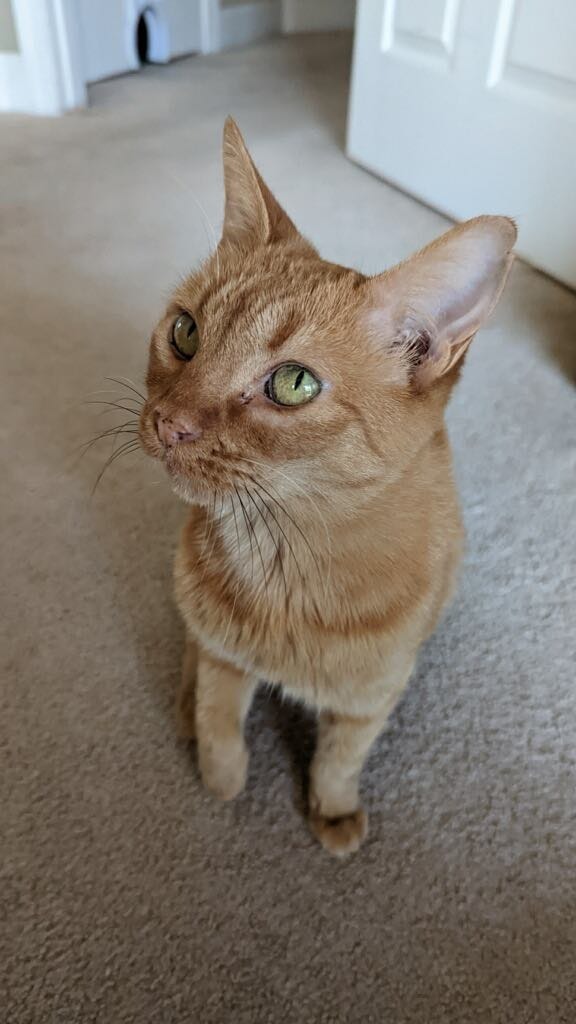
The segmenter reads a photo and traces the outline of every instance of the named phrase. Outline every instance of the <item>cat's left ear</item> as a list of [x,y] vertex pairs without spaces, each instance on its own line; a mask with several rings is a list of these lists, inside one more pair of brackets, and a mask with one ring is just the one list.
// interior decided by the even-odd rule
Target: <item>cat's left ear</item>
[[423,388],[450,371],[462,358],[475,334],[493,310],[501,294],[514,257],[512,251],[517,234],[514,222],[506,217],[482,216],[460,224],[409,259],[368,282],[370,310],[368,317],[369,324],[387,346],[396,347],[416,385]]
[[223,143],[223,156],[225,191],[225,213],[222,239],[251,247],[269,242],[304,240],[291,220],[276,200],[256,169],[236,123],[229,117],[225,121]]

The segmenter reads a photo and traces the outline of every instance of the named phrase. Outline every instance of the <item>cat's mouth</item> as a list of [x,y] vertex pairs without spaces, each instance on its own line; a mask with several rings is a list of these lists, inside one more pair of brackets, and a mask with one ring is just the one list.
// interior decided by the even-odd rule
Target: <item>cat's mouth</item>
[[161,443],[152,423],[147,417],[140,422],[140,442],[145,453],[163,464],[169,477],[173,490],[182,500],[192,504],[212,504],[216,495],[234,494],[236,488],[243,488],[249,475],[237,465],[239,458],[242,462],[242,457],[231,451],[217,439],[212,439],[210,443],[202,441],[197,444],[166,446]]
[[243,488],[246,482],[245,475],[234,464],[233,460],[229,462],[225,460],[220,452],[215,449],[205,453],[197,452],[187,452],[177,447],[155,452],[155,457],[161,461],[167,471],[173,491],[186,503],[207,506],[213,504],[215,496],[233,495],[238,488]]
[[173,489],[184,501],[195,503],[203,503],[208,500],[212,500],[214,493],[222,488],[217,476],[203,469],[201,458],[193,460],[184,460],[177,450],[168,449],[163,451],[159,457],[167,472]]

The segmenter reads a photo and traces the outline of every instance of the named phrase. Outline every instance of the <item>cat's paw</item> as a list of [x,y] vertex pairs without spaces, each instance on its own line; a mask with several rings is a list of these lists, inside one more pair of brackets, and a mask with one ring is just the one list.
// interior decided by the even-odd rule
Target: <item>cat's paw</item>
[[313,833],[327,851],[338,857],[342,857],[357,851],[365,838],[368,830],[368,818],[363,809],[359,808],[356,812],[336,817],[327,817],[314,812],[310,817],[310,826]]
[[203,783],[210,792],[219,799],[226,801],[232,800],[241,793],[245,786],[249,759],[247,750],[243,742],[230,742],[212,746],[209,750],[199,748],[199,764]]

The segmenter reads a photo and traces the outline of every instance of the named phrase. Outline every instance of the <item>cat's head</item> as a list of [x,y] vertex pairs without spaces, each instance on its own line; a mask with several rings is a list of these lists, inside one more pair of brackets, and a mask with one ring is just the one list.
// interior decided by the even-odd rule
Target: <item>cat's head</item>
[[372,279],[353,270],[324,261],[283,211],[257,172],[234,121],[227,120],[224,133],[225,214],[222,238],[214,255],[178,288],[151,340],[147,380],[148,398],[141,417],[140,434],[146,452],[164,461],[177,492],[187,501],[206,503],[256,482],[294,494],[359,493],[372,482],[392,480],[441,426],[444,405],[470,341],[498,301],[510,266],[516,233],[513,222],[504,217],[479,217],[456,227],[410,259]]

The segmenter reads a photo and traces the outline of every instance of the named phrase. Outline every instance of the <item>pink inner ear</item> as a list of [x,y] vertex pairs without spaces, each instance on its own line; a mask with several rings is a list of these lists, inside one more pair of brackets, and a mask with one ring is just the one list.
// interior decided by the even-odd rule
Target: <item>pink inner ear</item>
[[411,368],[420,381],[438,376],[447,371],[461,358],[473,336],[482,325],[498,301],[513,258],[511,250],[516,236],[515,226],[504,217],[481,217],[457,226],[409,259],[370,281],[367,287],[372,310],[367,314],[367,326],[380,340],[381,345],[401,353],[407,367]]

